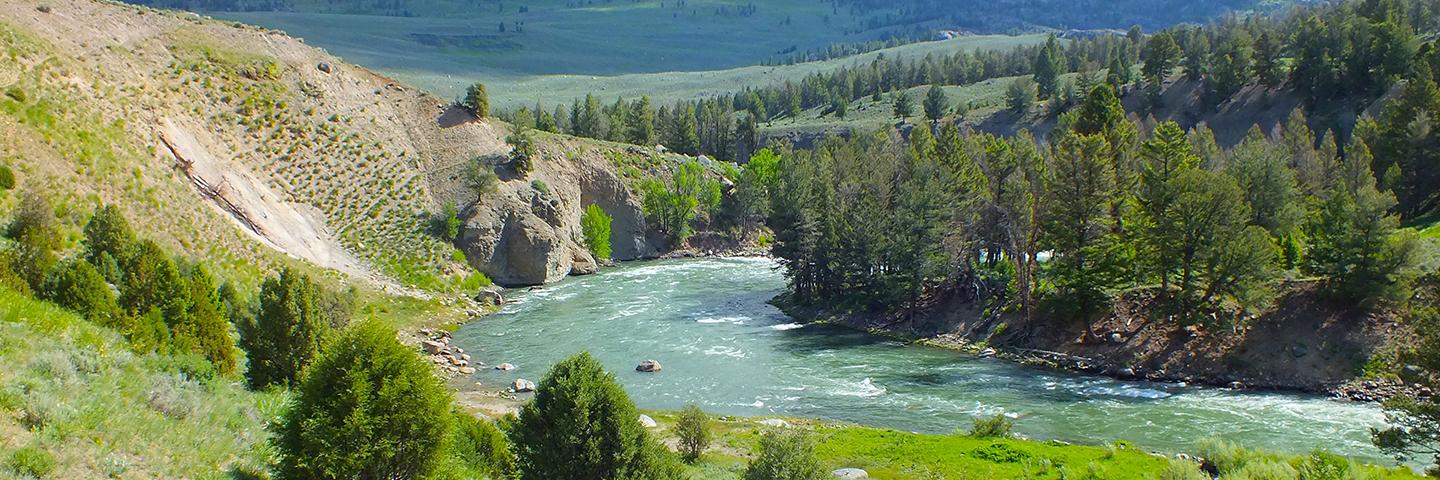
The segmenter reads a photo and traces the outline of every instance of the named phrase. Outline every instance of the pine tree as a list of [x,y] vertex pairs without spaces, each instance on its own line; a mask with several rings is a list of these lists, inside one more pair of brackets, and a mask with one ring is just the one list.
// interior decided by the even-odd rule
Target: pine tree
[[465,96],[461,103],[470,113],[478,118],[485,118],[489,116],[490,106],[490,102],[486,88],[483,83],[475,82],[467,88]]
[[924,109],[926,117],[932,122],[937,122],[943,118],[948,109],[948,101],[942,88],[937,84],[931,86],[927,93],[924,103]]
[[258,390],[274,386],[297,386],[303,372],[318,356],[320,345],[331,327],[322,310],[320,289],[303,273],[286,267],[277,277],[268,278],[262,283],[259,299],[259,308],[254,317],[239,322],[240,344],[249,359],[247,378],[251,387]]
[[908,91],[900,91],[895,95],[892,107],[892,111],[894,118],[903,121],[913,114],[914,105]]
[[1038,52],[1032,65],[1033,77],[1036,84],[1039,98],[1043,100],[1052,98],[1059,93],[1059,76],[1066,71],[1063,53],[1055,36],[1053,34],[1048,37],[1046,42]]

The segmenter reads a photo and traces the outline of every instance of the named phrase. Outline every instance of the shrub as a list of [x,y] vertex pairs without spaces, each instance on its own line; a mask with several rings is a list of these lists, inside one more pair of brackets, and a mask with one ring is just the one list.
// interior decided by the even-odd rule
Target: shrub
[[97,268],[111,284],[119,284],[122,273],[119,266],[128,262],[138,242],[135,234],[121,212],[114,205],[107,205],[97,209],[84,227],[82,243],[84,260]]
[[969,436],[980,438],[1007,438],[1012,436],[1013,422],[1001,412],[993,416],[973,419],[972,425],[968,433]]
[[769,431],[761,438],[759,455],[747,466],[744,475],[744,480],[821,480],[829,477],[822,469],[815,454],[813,441],[803,432],[785,432]]
[[249,359],[247,377],[252,388],[261,389],[274,385],[292,386],[298,383],[301,371],[318,355],[321,341],[331,326],[323,314],[319,288],[303,273],[287,268],[277,277],[270,278],[262,283],[259,304],[259,312],[253,317],[239,323],[240,345]]
[[1251,460],[1254,455],[1238,445],[1223,440],[1212,438],[1208,438],[1198,441],[1195,448],[1196,454],[1205,459],[1215,466],[1222,475],[1238,471]]
[[18,241],[13,253],[11,268],[25,280],[32,290],[38,290],[50,268],[58,261],[55,252],[59,247],[61,238],[56,223],[53,207],[43,197],[33,192],[26,193],[17,212],[8,228],[7,237]]
[[528,175],[534,169],[534,161],[538,153],[534,140],[528,132],[518,131],[507,136],[505,140],[512,148],[510,155],[510,160],[515,171],[522,176]]
[[16,178],[13,169],[7,165],[0,165],[0,189],[7,190],[12,190],[16,185]]
[[283,478],[425,478],[435,470],[444,452],[444,443],[453,425],[450,390],[432,373],[430,365],[396,339],[394,332],[373,319],[358,324],[343,332],[305,374],[292,405],[281,417],[275,442],[279,453],[279,469]]
[[535,190],[543,195],[549,195],[550,191],[547,183],[542,180],[536,179],[531,182],[531,187]]
[[465,182],[477,195],[477,203],[485,196],[497,191],[500,181],[498,177],[490,167],[479,157],[474,157],[466,165],[464,173]]
[[99,271],[87,262],[71,260],[52,270],[41,290],[43,298],[79,313],[88,320],[103,326],[125,330],[128,326],[123,323],[124,316],[115,296]]
[[1158,480],[1211,480],[1210,476],[1206,474],[1201,470],[1199,465],[1194,462],[1186,460],[1171,460],[1159,474]]
[[1355,480],[1362,477],[1353,467],[1350,461],[1344,457],[1320,450],[1316,450],[1299,462],[1296,468],[1299,480]]
[[[616,380],[589,353],[581,353],[558,363],[549,370],[539,383],[534,398],[523,407],[510,433],[516,452],[520,477],[527,479],[593,478],[670,478],[677,474],[661,448],[649,439],[638,420],[638,411]],[[587,432],[580,436],[574,432]]]
[[708,445],[711,437],[707,423],[710,418],[696,405],[692,403],[686,405],[682,410],[674,427],[674,431],[679,440],[678,446],[682,459],[689,463],[693,463],[698,460]]
[[8,462],[10,469],[20,474],[40,478],[49,475],[56,468],[56,461],[50,453],[33,446],[26,446],[13,452]]
[[459,217],[458,208],[454,202],[448,202],[445,206],[441,216],[442,234],[444,239],[452,241],[458,237],[462,223]]
[[483,83],[477,82],[468,87],[464,98],[461,103],[470,113],[478,118],[485,118],[489,116],[490,104],[486,87]]
[[1221,479],[1228,480],[1293,480],[1297,478],[1297,471],[1286,463],[1276,460],[1262,459],[1255,461],[1251,461],[1233,472],[1222,475]]
[[609,259],[612,253],[611,246],[611,233],[612,217],[596,204],[591,204],[585,211],[581,220],[582,232],[586,245],[594,256],[598,259]]
[[503,432],[493,423],[458,410],[455,413],[456,420],[455,439],[452,447],[454,454],[462,464],[467,474],[473,477],[508,478],[514,475],[516,467],[516,459]]

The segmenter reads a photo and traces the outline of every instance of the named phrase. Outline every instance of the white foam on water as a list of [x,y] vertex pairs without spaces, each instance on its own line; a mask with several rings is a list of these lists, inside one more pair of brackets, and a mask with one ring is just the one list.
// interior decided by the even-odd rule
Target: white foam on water
[[871,398],[883,395],[887,392],[886,388],[876,385],[871,378],[866,378],[859,382],[847,385],[832,392],[836,395]]
[[786,323],[784,324],[772,325],[767,328],[774,330],[783,331],[796,329],[803,328],[804,325],[796,323]]
[[722,317],[709,317],[697,319],[695,323],[708,324],[727,324],[742,325],[750,318],[745,316],[724,316]]
[[720,356],[726,356],[734,358],[746,358],[746,353],[737,347],[715,345],[717,346],[712,346],[703,352],[705,355]]

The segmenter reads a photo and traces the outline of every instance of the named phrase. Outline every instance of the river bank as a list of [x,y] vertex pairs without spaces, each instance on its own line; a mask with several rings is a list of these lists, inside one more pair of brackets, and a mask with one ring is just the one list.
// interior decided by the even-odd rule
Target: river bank
[[1142,292],[1117,299],[1111,312],[1092,324],[1058,321],[1040,316],[1027,322],[1014,313],[986,315],[983,308],[964,301],[941,302],[906,316],[872,312],[839,312],[797,304],[782,294],[773,303],[787,314],[804,321],[835,325],[922,344],[1029,365],[1121,379],[1210,386],[1238,390],[1296,391],[1359,401],[1379,401],[1401,394],[1424,398],[1435,394],[1420,382],[1407,382],[1395,375],[1377,375],[1365,369],[1411,335],[1407,327],[1390,314],[1370,312],[1322,300],[1315,283],[1287,283],[1274,305],[1233,328],[1207,328],[1203,323],[1187,326],[1156,313],[1156,300]]

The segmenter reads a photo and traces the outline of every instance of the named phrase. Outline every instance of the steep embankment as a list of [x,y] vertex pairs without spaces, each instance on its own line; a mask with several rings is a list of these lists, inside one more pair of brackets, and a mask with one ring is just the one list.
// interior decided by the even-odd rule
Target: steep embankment
[[[496,165],[506,160],[505,124],[476,119],[444,101],[342,61],[281,33],[205,19],[191,14],[89,0],[62,0],[41,5],[17,0],[0,0],[0,40],[7,55],[0,62],[0,130],[5,160],[18,169],[22,185],[45,190],[82,214],[98,203],[117,203],[146,231],[186,253],[245,271],[280,259],[274,252],[367,279],[393,291],[453,291],[472,266],[506,285],[546,283],[595,264],[580,242],[578,222],[582,206],[597,202],[614,216],[618,259],[654,254],[636,201],[606,155],[620,146],[548,136],[542,138],[537,170],[527,177],[503,174],[501,188],[474,208],[464,208],[476,198],[459,181],[463,165],[476,156]],[[436,213],[455,201],[469,220],[461,244],[470,266],[431,229]]]
[[890,332],[942,346],[979,352],[991,346],[1000,349],[995,353],[1019,361],[1117,377],[1195,383],[1246,388],[1284,389],[1349,395],[1356,399],[1389,396],[1405,386],[1384,381],[1361,388],[1342,388],[1362,375],[1366,364],[1406,335],[1406,327],[1390,314],[1368,311],[1355,305],[1326,300],[1315,281],[1283,284],[1274,303],[1233,327],[1208,325],[1203,321],[1189,327],[1168,314],[1150,290],[1133,291],[1117,298],[1108,313],[1092,322],[1070,321],[1041,312],[1027,321],[1011,310],[999,315],[967,298],[950,298],[904,314],[846,313],[838,314],[781,303],[790,313],[862,329]]

